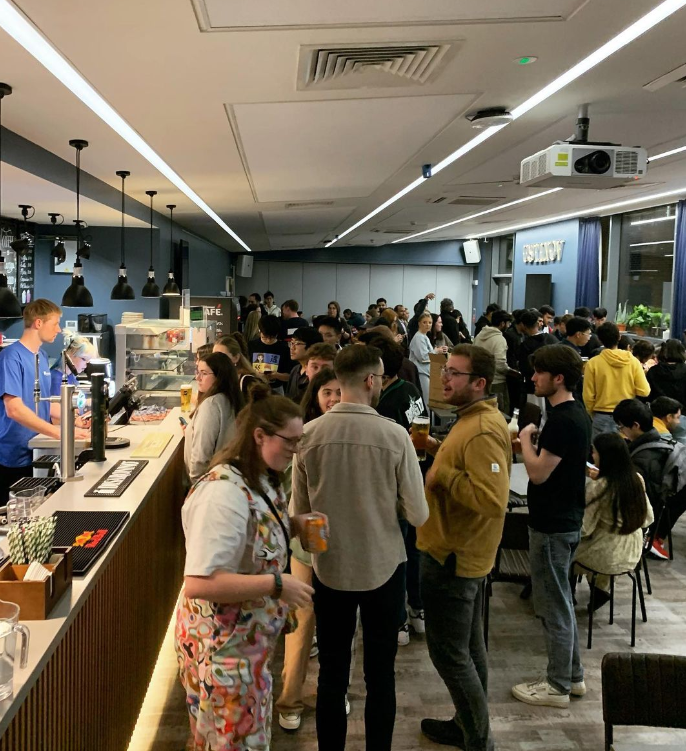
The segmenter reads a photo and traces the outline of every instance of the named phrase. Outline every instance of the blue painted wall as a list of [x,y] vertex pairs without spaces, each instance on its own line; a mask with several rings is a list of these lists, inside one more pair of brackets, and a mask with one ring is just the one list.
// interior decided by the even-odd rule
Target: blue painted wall
[[[525,301],[526,277],[531,274],[552,274],[553,298],[551,303],[558,315],[563,315],[566,309],[573,313],[575,305],[575,293],[576,289],[579,221],[575,219],[568,221],[522,230],[516,234],[513,273],[513,309],[523,308]],[[523,258],[523,247],[528,244],[545,242],[554,240],[565,240],[561,261],[536,264],[525,264]],[[549,301],[541,300],[539,304],[545,304]]]

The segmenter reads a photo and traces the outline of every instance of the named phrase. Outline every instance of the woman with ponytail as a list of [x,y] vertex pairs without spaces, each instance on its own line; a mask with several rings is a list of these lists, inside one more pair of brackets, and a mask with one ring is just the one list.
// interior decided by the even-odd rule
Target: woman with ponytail
[[266,751],[270,748],[272,691],[270,664],[277,638],[284,626],[289,608],[308,606],[314,589],[286,572],[290,534],[300,535],[305,525],[304,517],[288,517],[287,502],[282,486],[282,473],[286,470],[302,436],[303,424],[300,407],[285,397],[270,395],[270,386],[258,383],[251,391],[249,404],[237,416],[235,438],[213,458],[210,469],[192,488],[181,512],[186,544],[185,581],[177,613],[176,646],[181,681],[186,691],[194,751]]

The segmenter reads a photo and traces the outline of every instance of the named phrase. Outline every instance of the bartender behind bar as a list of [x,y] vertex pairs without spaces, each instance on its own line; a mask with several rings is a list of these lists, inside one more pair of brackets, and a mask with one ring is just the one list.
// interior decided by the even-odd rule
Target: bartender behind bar
[[[32,452],[27,443],[38,433],[60,440],[60,404],[40,400],[36,414],[34,401],[35,355],[39,352],[39,373],[41,398],[49,398],[51,391],[51,378],[47,355],[41,349],[41,344],[53,342],[61,330],[60,326],[61,308],[47,299],[38,299],[25,306],[23,313],[24,330],[20,340],[0,351],[0,393],[2,397],[0,404],[0,505],[5,505],[9,499],[9,487],[21,478],[32,476]],[[76,429],[76,438],[89,438],[89,432]]]

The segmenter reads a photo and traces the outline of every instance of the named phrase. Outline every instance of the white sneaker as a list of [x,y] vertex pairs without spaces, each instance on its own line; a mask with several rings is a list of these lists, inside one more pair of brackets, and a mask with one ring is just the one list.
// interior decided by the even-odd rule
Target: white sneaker
[[571,687],[571,695],[578,697],[584,696],[586,692],[586,686],[583,680],[580,682],[572,682]]
[[279,713],[279,724],[281,728],[287,731],[293,732],[298,730],[301,724],[301,715],[297,713],[289,713],[283,714]]
[[409,611],[409,620],[410,624],[414,630],[418,634],[425,634],[425,618],[423,609],[417,610],[410,608]]
[[346,716],[350,715],[351,710],[351,706],[347,695],[346,693],[345,700],[345,706]]
[[548,706],[560,708],[567,707],[570,702],[569,696],[561,693],[547,683],[547,679],[543,678],[533,682],[518,684],[512,688],[512,693],[515,698],[527,704],[543,706]]
[[404,646],[408,645],[410,641],[409,624],[406,623],[399,629],[398,634],[398,646]]

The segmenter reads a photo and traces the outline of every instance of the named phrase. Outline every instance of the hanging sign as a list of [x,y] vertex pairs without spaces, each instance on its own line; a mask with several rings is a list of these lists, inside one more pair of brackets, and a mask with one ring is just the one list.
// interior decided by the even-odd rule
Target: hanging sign
[[565,240],[555,240],[546,242],[527,244],[523,246],[523,257],[524,263],[531,264],[536,264],[556,262],[561,262],[563,250],[565,244]]

